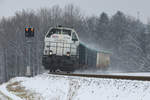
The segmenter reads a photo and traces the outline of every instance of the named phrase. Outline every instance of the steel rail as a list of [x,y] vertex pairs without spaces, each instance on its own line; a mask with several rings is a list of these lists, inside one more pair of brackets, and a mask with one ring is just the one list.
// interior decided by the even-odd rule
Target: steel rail
[[59,75],[72,76],[84,77],[91,78],[101,78],[114,79],[119,79],[128,80],[132,80],[145,81],[150,81],[150,76],[134,76],[120,75],[103,75],[89,74],[80,74],[66,73],[49,73],[55,75]]

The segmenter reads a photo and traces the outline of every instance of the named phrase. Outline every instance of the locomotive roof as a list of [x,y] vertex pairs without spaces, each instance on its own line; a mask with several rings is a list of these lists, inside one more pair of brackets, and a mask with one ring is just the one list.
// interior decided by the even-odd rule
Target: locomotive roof
[[60,26],[62,27],[58,26],[55,26],[57,27],[51,27],[50,29],[56,28],[57,29],[62,29],[71,30],[75,31],[73,28],[65,27]]

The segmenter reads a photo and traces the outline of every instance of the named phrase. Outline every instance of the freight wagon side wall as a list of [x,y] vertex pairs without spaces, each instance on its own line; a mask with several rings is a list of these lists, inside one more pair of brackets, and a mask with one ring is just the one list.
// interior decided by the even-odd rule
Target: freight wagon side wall
[[97,51],[87,48],[87,53],[86,51],[87,59],[87,64],[89,68],[95,69],[96,65],[97,53]]
[[109,53],[99,52],[98,51],[97,56],[96,68],[101,69],[105,69],[109,67],[110,63],[110,54]]
[[80,64],[85,68],[95,68],[96,66],[97,53],[98,52],[87,47],[83,44],[80,44],[79,47],[79,64]]
[[93,49],[89,48],[85,45],[81,43],[79,46],[79,64],[82,65],[83,68],[96,69],[107,69],[109,67],[110,63],[110,53],[105,52],[101,51],[97,51]]

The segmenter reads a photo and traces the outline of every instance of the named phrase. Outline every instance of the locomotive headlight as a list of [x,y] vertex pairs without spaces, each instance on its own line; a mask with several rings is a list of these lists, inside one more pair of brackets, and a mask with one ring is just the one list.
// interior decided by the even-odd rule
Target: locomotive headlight
[[49,53],[51,56],[53,53],[51,49]]
[[70,52],[66,52],[68,53],[65,55],[70,56]]

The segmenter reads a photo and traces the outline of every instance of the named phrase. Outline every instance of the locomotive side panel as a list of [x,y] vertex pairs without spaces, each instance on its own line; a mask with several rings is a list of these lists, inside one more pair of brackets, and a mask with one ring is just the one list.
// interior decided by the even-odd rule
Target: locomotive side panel
[[82,65],[86,64],[86,47],[84,45],[80,44],[79,47],[79,64]]

